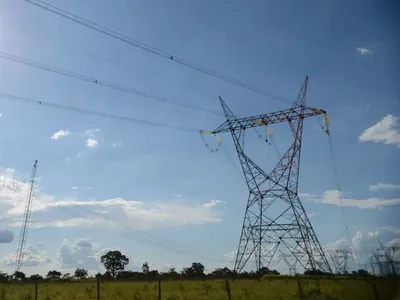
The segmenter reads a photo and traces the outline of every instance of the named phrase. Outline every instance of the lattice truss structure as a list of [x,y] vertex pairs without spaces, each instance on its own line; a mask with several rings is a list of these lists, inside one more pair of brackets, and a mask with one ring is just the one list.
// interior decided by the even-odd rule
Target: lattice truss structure
[[352,257],[352,253],[350,249],[349,248],[345,248],[343,249],[329,249],[328,252],[335,269],[335,273],[338,274],[348,274],[349,260],[353,258]]
[[398,276],[400,273],[400,245],[386,246],[382,245],[379,241],[380,247],[372,252],[371,258],[371,264],[372,270],[374,275],[381,276]]
[[[235,270],[241,272],[250,259],[254,255],[257,271],[262,268],[269,267],[278,249],[283,248],[285,253],[290,253],[296,260],[298,264],[306,270],[318,270],[331,272],[331,268],[298,195],[298,186],[303,127],[303,119],[320,115],[327,115],[324,110],[305,106],[308,81],[307,76],[291,108],[285,110],[243,118],[237,118],[232,112],[221,97],[219,98],[225,115],[226,121],[213,131],[202,132],[217,135],[229,132],[231,133],[238,157],[242,168],[249,192],[248,200],[235,263]],[[288,123],[293,135],[293,141],[289,148],[271,172],[267,173],[252,160],[244,151],[244,139],[246,130],[256,127],[273,125],[279,123]],[[278,202],[279,208],[273,208]],[[325,131],[329,134],[327,126]]]

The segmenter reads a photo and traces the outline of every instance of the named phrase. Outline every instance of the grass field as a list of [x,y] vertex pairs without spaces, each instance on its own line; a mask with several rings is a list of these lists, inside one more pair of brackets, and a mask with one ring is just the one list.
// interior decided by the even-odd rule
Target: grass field
[[[368,281],[364,280],[300,279],[302,299],[355,300],[400,300],[400,278],[392,279]],[[297,280],[289,279],[265,279],[261,281],[253,280],[238,280],[230,281],[231,296],[233,300],[294,300],[301,299]],[[161,286],[162,300],[192,300],[205,299],[226,300],[228,297],[224,280],[208,280],[204,281],[162,281]],[[87,281],[68,283],[38,283],[38,300],[59,300],[63,299],[74,300],[84,300],[97,299],[97,281]],[[136,300],[158,300],[158,282],[117,282],[100,282],[100,299],[105,300],[129,299]],[[22,300],[35,299],[35,284],[3,283],[0,286],[0,300]]]

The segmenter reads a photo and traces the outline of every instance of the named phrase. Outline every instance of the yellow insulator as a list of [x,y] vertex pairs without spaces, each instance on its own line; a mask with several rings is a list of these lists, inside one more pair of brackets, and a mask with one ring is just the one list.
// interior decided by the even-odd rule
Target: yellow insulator
[[200,130],[200,134],[212,134],[212,131],[206,130]]
[[324,114],[324,119],[326,128],[330,127],[329,126],[329,122],[327,114]]
[[255,119],[257,120],[253,120],[252,123],[255,124],[262,124],[263,123],[262,119]]
[[268,136],[272,136],[273,134],[271,129],[267,126],[265,127],[266,131],[265,134]]
[[329,122],[327,114],[324,114],[325,128],[326,133],[329,135]]

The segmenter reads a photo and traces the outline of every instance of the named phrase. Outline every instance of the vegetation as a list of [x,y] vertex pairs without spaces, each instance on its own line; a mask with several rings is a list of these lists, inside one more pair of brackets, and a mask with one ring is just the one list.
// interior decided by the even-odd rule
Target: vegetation
[[119,251],[111,251],[101,257],[101,261],[107,271],[103,274],[98,273],[93,277],[88,277],[88,271],[84,269],[76,269],[73,275],[67,273],[63,274],[56,270],[49,271],[45,278],[37,274],[28,277],[22,272],[16,272],[12,275],[0,272],[0,300],[17,299],[34,299],[36,287],[39,300],[65,299],[79,300],[88,299],[97,299],[97,291],[99,287],[100,299],[132,299],[136,300],[147,299],[157,299],[160,281],[162,299],[174,300],[221,299],[228,299],[226,280],[229,280],[230,292],[233,300],[262,299],[287,300],[296,299],[328,299],[332,300],[361,299],[381,300],[394,299],[397,289],[400,284],[400,278],[377,278],[362,270],[341,276],[313,271],[307,271],[304,275],[288,276],[280,275],[277,271],[264,268],[257,272],[245,272],[239,274],[227,268],[219,268],[206,275],[204,265],[196,261],[189,267],[185,268],[179,273],[173,268],[166,272],[151,270],[147,262],[143,263],[141,272],[125,270],[129,262],[128,258]]

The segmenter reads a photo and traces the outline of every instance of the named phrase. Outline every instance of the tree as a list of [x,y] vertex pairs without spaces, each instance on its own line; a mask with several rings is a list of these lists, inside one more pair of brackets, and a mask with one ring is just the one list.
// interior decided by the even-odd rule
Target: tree
[[43,280],[43,277],[41,275],[37,274],[34,274],[30,276],[29,279],[33,281],[39,281]]
[[6,273],[4,273],[0,272],[0,282],[8,281],[10,280],[10,276]]
[[18,280],[22,280],[26,279],[26,277],[25,273],[24,273],[20,271],[15,271],[13,275],[14,278]]
[[115,278],[116,276],[119,272],[124,270],[127,264],[128,266],[129,262],[129,259],[119,251],[109,251],[109,252],[102,256],[101,257],[101,261],[109,274],[113,277]]
[[142,265],[142,273],[147,274],[149,273],[149,266],[148,262],[144,262]]
[[78,269],[75,270],[74,277],[76,278],[83,279],[87,277],[88,276],[88,272],[87,270],[78,268]]
[[229,269],[230,268],[225,267],[223,268],[219,268],[215,270],[211,273],[211,276],[218,278],[231,277],[234,275],[234,272]]
[[193,262],[191,267],[187,268],[184,268],[182,273],[187,276],[190,277],[199,277],[204,276],[204,274],[205,266],[200,263]]
[[366,277],[370,276],[369,272],[363,269],[359,269],[357,273],[358,273],[358,276],[362,276]]
[[49,271],[46,276],[46,278],[51,279],[59,279],[61,277],[62,273],[58,271],[54,270],[53,271]]

